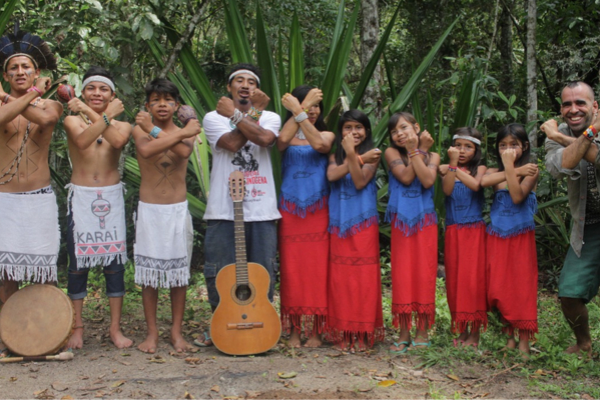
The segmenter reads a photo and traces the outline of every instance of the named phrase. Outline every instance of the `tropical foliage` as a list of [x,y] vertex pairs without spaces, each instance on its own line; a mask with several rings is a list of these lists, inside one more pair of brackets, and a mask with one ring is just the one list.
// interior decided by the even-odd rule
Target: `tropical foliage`
[[[244,61],[258,64],[263,72],[263,89],[271,98],[270,109],[284,116],[279,98],[298,84],[309,83],[322,88],[328,125],[333,131],[343,104],[357,108],[369,84],[382,88],[377,111],[365,110],[373,115],[374,137],[378,146],[386,146],[388,117],[398,110],[409,110],[436,139],[435,150],[444,157],[452,129],[469,124],[480,129],[488,146],[492,143],[498,127],[510,121],[525,122],[525,105],[524,31],[526,13],[524,1],[480,2],[472,0],[449,0],[441,7],[437,0],[403,0],[393,3],[379,2],[381,29],[379,41],[367,65],[360,65],[357,48],[362,36],[358,28],[361,17],[360,1],[328,0],[279,2],[272,0],[242,2],[235,0],[135,0],[48,0],[44,1],[8,0],[0,7],[0,32],[10,31],[17,21],[21,29],[33,31],[48,40],[61,60],[54,78],[66,80],[80,90],[82,73],[91,65],[102,65],[115,73],[119,96],[125,101],[127,113],[122,117],[131,121],[142,105],[142,88],[147,81],[162,73],[178,85],[185,103],[194,107],[200,117],[214,108],[218,98],[225,93],[226,72],[231,64]],[[538,0],[538,52],[540,109],[555,110],[557,93],[564,79],[582,78],[596,87],[598,77],[597,34],[595,28],[600,17],[600,6],[592,1],[578,0],[567,5],[555,0]],[[541,212],[537,215],[540,263],[552,283],[568,242],[569,221],[563,184],[552,181],[541,162],[542,175],[538,191]],[[209,188],[210,148],[202,136],[202,143],[197,143],[189,167],[188,183],[190,207],[198,232],[203,230],[201,221]],[[51,151],[52,176],[58,188],[68,181],[70,172],[64,133],[59,125]],[[133,147],[129,144],[124,161],[124,178],[129,185],[128,202],[131,211],[136,200],[139,174]],[[378,174],[380,209],[386,205],[387,175],[382,169]],[[442,193],[437,189],[436,204],[443,231]],[[376,65],[383,69],[382,81],[372,81]],[[273,149],[274,164],[278,165],[279,153]],[[383,239],[389,232],[389,227],[382,225]],[[539,121],[552,114],[540,114]],[[176,55],[174,65],[167,60]]]

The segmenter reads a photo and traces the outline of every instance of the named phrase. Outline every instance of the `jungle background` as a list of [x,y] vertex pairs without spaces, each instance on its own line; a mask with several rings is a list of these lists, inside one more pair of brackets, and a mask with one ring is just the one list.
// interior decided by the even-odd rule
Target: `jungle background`
[[[598,354],[590,361],[560,353],[572,339],[556,299],[557,281],[568,246],[570,224],[565,183],[551,179],[544,166],[543,134],[538,128],[544,120],[560,115],[560,91],[567,81],[584,80],[598,92],[600,85],[600,0],[517,0],[421,0],[289,1],[261,0],[245,2],[233,0],[4,0],[0,6],[0,33],[12,32],[16,26],[45,38],[60,61],[58,71],[50,73],[55,84],[48,96],[53,98],[58,83],[70,83],[79,95],[83,73],[91,65],[102,65],[114,74],[118,96],[127,107],[120,119],[132,122],[144,103],[143,86],[154,77],[165,76],[177,83],[185,103],[194,107],[200,119],[214,108],[219,97],[226,94],[227,72],[235,62],[252,62],[262,68],[262,88],[271,98],[269,108],[284,117],[281,96],[303,82],[322,88],[328,125],[333,132],[342,107],[363,109],[371,118],[376,145],[383,149],[388,144],[387,121],[392,112],[410,110],[437,141],[433,148],[447,161],[447,151],[454,128],[473,125],[484,134],[484,159],[489,168],[497,165],[491,151],[498,128],[510,122],[526,124],[541,173],[537,191],[539,210],[535,220],[540,278],[540,333],[530,367],[524,368],[524,377],[536,369],[566,375],[565,384],[544,383],[542,394],[600,397],[597,386],[574,384],[570,379],[599,379]],[[203,144],[196,146],[188,171],[188,199],[194,220],[196,238],[188,322],[205,319],[208,308],[202,296],[202,250],[205,225],[202,219],[209,186],[210,148],[202,134]],[[478,361],[490,364],[490,354],[465,355],[447,347],[449,318],[442,279],[439,282],[437,319],[438,351],[421,355],[422,366]],[[58,196],[64,240],[66,190],[71,171],[62,121],[56,128],[50,154],[53,184]],[[126,197],[129,238],[133,238],[132,214],[135,210],[140,177],[135,156],[135,147],[132,141],[125,148],[122,166],[127,189]],[[387,327],[392,327],[389,315],[390,302],[389,227],[380,219],[382,280],[386,289]],[[100,299],[104,278],[94,273],[89,276],[94,288],[87,303],[90,316],[106,306]],[[490,335],[481,340],[483,349],[501,348],[500,322],[492,319]],[[376,176],[382,218],[387,200],[387,173],[383,165]],[[128,268],[126,309],[139,303],[139,288],[133,282],[133,268]],[[444,206],[442,190],[435,190],[440,234],[440,261],[443,257]],[[589,304],[594,339],[600,336],[598,300]],[[67,255],[63,244],[59,259],[61,282],[66,282]],[[273,148],[276,182],[280,182],[280,154]]]

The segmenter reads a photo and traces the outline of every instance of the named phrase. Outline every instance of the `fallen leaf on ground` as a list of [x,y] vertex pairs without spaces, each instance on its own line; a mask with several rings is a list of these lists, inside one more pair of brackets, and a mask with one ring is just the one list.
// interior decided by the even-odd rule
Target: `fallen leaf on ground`
[[186,391],[184,394],[183,398],[186,399],[195,399],[195,397],[190,394],[190,393]]
[[75,399],[73,397],[69,395],[64,395],[66,396],[61,397],[61,400],[71,400]]
[[120,387],[121,386],[127,382],[124,380],[120,380],[116,382],[111,385],[112,388]]
[[218,385],[214,385],[210,390],[218,393],[219,391],[220,393],[220,387]]
[[594,400],[594,398],[588,394],[586,393],[585,393],[581,395],[581,398],[585,400]]
[[133,365],[132,364],[131,362],[121,361],[120,362],[121,364],[127,366]]
[[254,391],[250,391],[246,390],[245,392],[246,394],[246,398],[255,398],[261,395],[262,393],[263,392]]
[[52,393],[48,393],[48,389],[44,389],[44,390],[34,392],[34,395],[36,399],[53,399],[55,398],[53,394]]
[[297,376],[297,372],[293,372],[294,371],[290,372],[279,372],[278,374],[279,378],[284,379],[289,379],[293,378]]
[[122,353],[121,356],[124,357],[128,357],[132,355],[128,353],[127,353]]
[[60,391],[64,391],[68,389],[68,387],[67,385],[60,382],[55,382],[51,384],[51,385],[54,390]]
[[371,387],[367,388],[359,388],[358,391],[361,392],[368,392],[372,390],[373,388],[374,387]]
[[149,362],[154,363],[166,363],[166,360],[161,358],[153,358],[149,360]]
[[460,378],[457,376],[453,374],[448,374],[447,377],[455,381],[460,381]]
[[14,382],[18,380],[18,378],[16,377],[11,377],[10,376],[9,381]]
[[380,387],[388,387],[396,384],[398,383],[394,380],[383,380],[385,381],[378,382],[377,386]]
[[105,397],[105,392],[103,391],[100,391],[96,392],[96,393],[94,397],[98,398],[102,398]]
[[200,358],[187,357],[184,361],[190,364],[196,364],[200,362]]

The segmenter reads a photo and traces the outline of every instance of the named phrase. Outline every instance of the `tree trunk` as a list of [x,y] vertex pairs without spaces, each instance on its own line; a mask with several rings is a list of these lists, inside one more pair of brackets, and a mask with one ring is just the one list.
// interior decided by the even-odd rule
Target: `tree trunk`
[[[379,31],[378,4],[377,0],[361,0],[362,15],[360,60],[362,69],[366,68],[378,43]],[[368,112],[373,109],[374,115],[377,120],[381,117],[381,95],[379,90],[381,79],[380,67],[378,64],[372,76],[371,82],[367,87],[362,100],[362,109]]]
[[512,2],[510,1],[503,1],[503,5],[501,14],[499,18],[500,38],[499,49],[501,57],[500,58],[500,87],[508,99],[514,93],[513,86],[514,88],[512,61],[513,55],[513,42],[511,14]]
[[[536,35],[537,9],[536,0],[527,0],[527,10],[528,15],[527,24],[527,34],[526,38],[527,46],[526,52],[527,72],[527,98],[528,102],[527,123],[537,119],[537,73],[535,52],[536,40]],[[529,139],[532,147],[537,147],[537,124],[534,125],[529,133]]]

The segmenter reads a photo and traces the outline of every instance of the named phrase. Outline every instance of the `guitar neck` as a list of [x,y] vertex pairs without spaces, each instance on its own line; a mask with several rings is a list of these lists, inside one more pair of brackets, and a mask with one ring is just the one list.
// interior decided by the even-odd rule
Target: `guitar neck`
[[234,235],[235,245],[236,267],[236,281],[238,285],[249,283],[248,274],[248,268],[246,250],[245,231],[243,213],[243,201],[234,201]]

